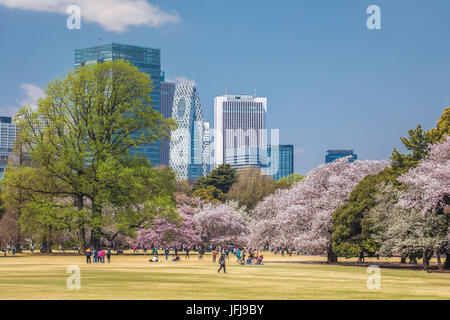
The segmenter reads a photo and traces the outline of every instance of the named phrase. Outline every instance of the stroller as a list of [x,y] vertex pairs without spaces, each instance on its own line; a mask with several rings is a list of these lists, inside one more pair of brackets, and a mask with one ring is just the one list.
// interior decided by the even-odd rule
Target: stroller
[[263,265],[262,260],[263,260],[263,256],[261,255],[256,261],[255,265]]

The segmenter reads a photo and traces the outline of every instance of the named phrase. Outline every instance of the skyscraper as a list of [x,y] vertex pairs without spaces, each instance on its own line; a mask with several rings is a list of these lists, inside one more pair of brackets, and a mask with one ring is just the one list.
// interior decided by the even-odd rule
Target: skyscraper
[[288,176],[294,172],[294,145],[269,145],[267,151],[267,155],[271,162],[268,164],[267,173],[271,174],[274,180],[277,181],[281,178]]
[[[142,72],[149,74],[151,77],[153,90],[150,95],[152,100],[152,109],[159,112],[161,111],[160,107],[161,91],[160,93],[161,72],[160,49],[149,48],[115,43],[100,45],[92,47],[75,50],[75,68],[88,64],[118,60],[122,59],[131,63],[135,66]],[[146,159],[151,161],[152,165],[156,166],[160,165],[160,143],[158,142],[149,145],[143,145],[132,152],[144,155]],[[136,132],[136,137],[140,134]]]
[[[172,113],[173,105],[175,90],[175,83],[167,82],[164,81],[164,77],[161,80],[161,113],[165,119],[172,117]],[[162,165],[169,166],[170,147],[170,143],[168,138],[164,138],[161,143],[160,164]]]
[[223,95],[215,98],[214,107],[214,163],[216,167],[224,163],[229,164],[234,168],[238,168],[250,166],[262,167],[266,163],[267,140],[267,134],[265,124],[265,117],[267,110],[267,98],[259,98],[248,95]]
[[3,177],[4,172],[8,162],[10,156],[11,156],[16,138],[17,132],[16,126],[12,122],[12,117],[0,117],[0,178]]
[[172,114],[172,118],[177,122],[178,128],[172,132],[170,144],[170,165],[176,173],[179,180],[187,180],[194,181],[207,174],[207,151],[205,137],[205,124],[203,118],[203,113],[195,83],[190,81],[186,81],[177,84],[175,90]]
[[328,150],[327,153],[328,153],[325,158],[325,161],[326,163],[330,163],[336,160],[337,159],[345,157],[350,157],[348,161],[353,162],[358,159],[356,154],[354,154],[354,150]]

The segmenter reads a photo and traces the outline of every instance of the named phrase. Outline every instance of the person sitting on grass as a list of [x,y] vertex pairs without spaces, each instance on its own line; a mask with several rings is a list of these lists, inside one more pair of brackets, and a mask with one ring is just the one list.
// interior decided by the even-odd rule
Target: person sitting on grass
[[252,258],[250,255],[247,259],[246,264],[248,265],[252,265]]
[[178,253],[175,258],[172,259],[173,263],[174,262],[180,261],[180,257],[179,259]]
[[156,255],[151,259],[150,258],[149,262],[158,262],[159,260],[158,261],[158,256]]

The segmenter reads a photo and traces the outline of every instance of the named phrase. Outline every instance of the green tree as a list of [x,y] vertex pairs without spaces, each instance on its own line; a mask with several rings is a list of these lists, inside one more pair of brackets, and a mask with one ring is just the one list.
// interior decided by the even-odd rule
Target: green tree
[[[161,114],[151,109],[151,100],[152,82],[149,75],[142,73],[128,62],[119,60],[85,66],[69,72],[65,79],[52,81],[46,90],[46,97],[39,100],[37,110],[25,105],[19,112],[15,120],[20,132],[20,139],[29,151],[34,167],[25,169],[19,168],[6,173],[3,185],[10,193],[20,188],[32,194],[31,201],[34,212],[45,212],[35,206],[40,202],[32,200],[38,195],[49,195],[44,208],[49,202],[57,204],[70,198],[75,211],[89,211],[88,215],[80,214],[81,221],[77,221],[82,239],[87,227],[90,231],[91,245],[98,245],[99,239],[124,229],[126,224],[130,229],[143,222],[136,215],[148,217],[158,214],[173,207],[173,195],[159,185],[158,173],[147,161],[132,156],[130,152],[143,145],[152,143],[168,136],[169,132],[176,127],[172,119],[164,120]],[[34,171],[30,175],[34,180],[25,185],[17,179],[26,170]],[[35,182],[48,180],[52,181],[52,188],[43,187],[42,183]],[[113,217],[117,225],[108,225],[111,221],[108,217]]]
[[432,143],[440,142],[444,141],[446,136],[450,135],[450,107],[447,107],[444,111],[436,126],[436,128],[433,128],[429,131],[427,133],[428,140]]
[[209,186],[213,186],[218,189],[224,194],[227,194],[231,187],[237,180],[237,174],[236,169],[231,168],[230,164],[223,164],[218,167],[210,172],[208,175],[197,180],[193,187],[194,192],[199,189],[205,188]]
[[428,152],[428,145],[430,142],[429,138],[426,133],[419,124],[415,130],[411,129],[408,133],[408,137],[402,137],[400,138],[406,149],[410,151],[410,154],[403,154],[399,152],[395,147],[391,157],[392,165],[391,163],[393,169],[398,172],[403,173],[416,166],[422,158],[423,159],[427,154]]
[[280,178],[277,182],[277,188],[280,189],[287,189],[291,187],[295,184],[303,180],[306,176],[301,175],[296,173],[293,173],[289,175],[290,176]]
[[197,197],[201,199],[202,200],[213,203],[220,203],[225,201],[226,199],[226,195],[219,189],[211,185],[209,185],[209,186],[195,190],[192,194],[193,197]]
[[271,176],[263,176],[258,168],[247,168],[238,170],[238,180],[231,187],[227,195],[228,199],[237,201],[241,207],[245,208],[245,210],[250,211],[255,207],[257,203],[263,200],[267,196],[276,191],[277,187],[277,182],[274,181]]
[[398,186],[401,184],[396,181],[398,174],[392,168],[388,168],[375,175],[370,175],[364,178],[355,188],[351,193],[348,200],[333,213],[332,220],[332,244],[333,250],[338,256],[349,257],[361,256],[365,253],[372,255],[376,252],[378,248],[376,242],[371,238],[370,229],[364,220],[371,208],[375,207],[375,196],[377,192],[377,187],[380,183],[389,182]]

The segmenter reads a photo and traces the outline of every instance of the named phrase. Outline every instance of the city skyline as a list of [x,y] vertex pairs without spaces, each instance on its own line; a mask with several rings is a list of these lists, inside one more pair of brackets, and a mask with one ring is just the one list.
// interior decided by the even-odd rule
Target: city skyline
[[[106,42],[116,42],[161,48],[168,80],[193,79],[201,89],[205,120],[213,123],[213,98],[223,93],[227,88],[230,92],[252,93],[256,87],[258,95],[267,96],[270,106],[267,127],[281,129],[280,144],[295,144],[295,172],[305,173],[323,162],[323,156],[327,149],[355,149],[360,159],[387,159],[395,146],[401,148],[400,136],[406,136],[408,130],[420,124],[426,129],[433,127],[450,99],[450,94],[444,90],[450,83],[450,75],[446,71],[450,66],[450,47],[443,41],[438,41],[450,27],[444,15],[450,4],[439,0],[431,4],[377,1],[382,11],[382,30],[367,30],[366,25],[366,9],[374,1],[352,1],[322,5],[311,2],[290,3],[288,11],[284,6],[256,2],[240,3],[241,10],[233,10],[233,3],[223,4],[200,1],[193,7],[181,1],[171,0],[160,5],[162,11],[177,19],[166,19],[167,23],[155,28],[147,25],[129,26],[122,33],[105,28],[105,24],[82,21],[81,30],[67,30],[66,25],[67,15],[54,13],[6,8],[0,1],[1,41],[10,45],[3,49],[0,64],[5,75],[1,80],[0,108],[3,115],[25,102],[33,103],[48,82],[62,75],[73,66],[72,53],[74,49]],[[240,50],[230,50],[226,45],[220,50],[212,50],[221,46],[223,40]]]

